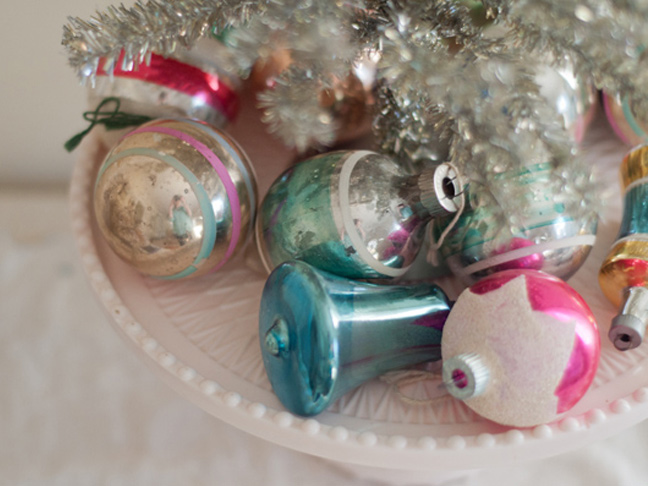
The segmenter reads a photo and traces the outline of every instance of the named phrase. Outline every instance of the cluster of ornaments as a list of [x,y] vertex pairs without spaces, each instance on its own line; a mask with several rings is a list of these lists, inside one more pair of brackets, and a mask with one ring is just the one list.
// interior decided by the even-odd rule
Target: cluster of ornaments
[[[137,70],[120,67],[111,79],[101,79],[90,98],[120,97],[133,112],[155,115],[155,119],[105,142],[113,146],[96,175],[94,206],[98,228],[115,254],[141,273],[159,279],[194,278],[220,270],[253,238],[269,276],[263,291],[259,319],[260,348],[269,379],[279,399],[292,413],[307,416],[318,414],[351,389],[385,372],[425,362],[442,360],[443,382],[448,392],[484,417],[505,425],[524,427],[550,422],[574,406],[592,384],[601,351],[597,324],[585,301],[564,281],[582,265],[595,240],[596,220],[576,220],[545,193],[549,167],[537,163],[521,173],[505,175],[528,187],[529,201],[536,210],[509,241],[492,246],[494,224],[486,209],[473,210],[465,204],[466,183],[452,163],[420,164],[418,172],[408,171],[388,156],[365,150],[334,151],[303,160],[280,175],[260,202],[252,163],[238,144],[222,128],[236,114],[238,82],[193,58],[166,59],[153,56],[150,63]],[[648,173],[648,147],[637,148],[624,159],[622,172],[626,196],[622,232],[601,269],[600,282],[608,298],[621,308],[610,329],[610,338],[618,349],[629,349],[641,343],[648,318],[648,254],[643,249],[648,227],[646,180]],[[436,283],[403,284],[402,280],[424,250],[426,228],[433,220],[439,228],[457,216],[438,252],[443,263],[467,286],[454,303]],[[581,138],[585,113],[563,113],[576,138]]]

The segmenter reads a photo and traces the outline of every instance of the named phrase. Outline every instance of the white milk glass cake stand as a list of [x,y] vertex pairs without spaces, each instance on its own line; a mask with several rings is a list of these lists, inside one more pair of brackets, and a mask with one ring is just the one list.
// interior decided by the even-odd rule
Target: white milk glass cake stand
[[[273,393],[262,363],[257,330],[259,302],[266,275],[252,269],[255,251],[252,247],[217,273],[184,281],[161,281],[140,275],[111,252],[97,231],[92,208],[94,177],[105,152],[96,136],[85,142],[71,181],[71,210],[75,239],[89,282],[108,314],[115,329],[131,349],[157,372],[172,388],[210,414],[242,430],[273,443],[354,467],[364,475],[385,479],[440,480],[475,469],[500,467],[526,460],[539,459],[571,450],[624,430],[648,417],[648,344],[627,352],[616,351],[605,336],[615,309],[605,299],[597,284],[597,270],[616,236],[621,217],[622,205],[617,171],[626,148],[617,141],[600,114],[590,132],[588,158],[605,183],[600,199],[607,201],[599,227],[597,242],[584,267],[568,282],[587,300],[599,323],[602,345],[601,361],[591,389],[575,407],[554,423],[523,429],[505,427],[480,418],[459,401],[443,394],[425,405],[407,404],[395,388],[378,378],[350,392],[327,411],[313,418],[301,418],[286,411]],[[266,135],[253,108],[247,107],[230,132],[244,147],[255,166],[262,196],[276,176],[292,162],[292,154]],[[417,398],[440,391],[435,383],[419,382],[402,391]],[[458,289],[441,284],[454,297]]]

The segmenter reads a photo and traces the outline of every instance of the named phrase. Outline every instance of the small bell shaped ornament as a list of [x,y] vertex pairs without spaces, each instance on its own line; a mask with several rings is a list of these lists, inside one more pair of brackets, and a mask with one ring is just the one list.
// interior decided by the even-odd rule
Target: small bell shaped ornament
[[507,270],[489,276],[462,292],[447,319],[442,337],[443,379],[450,394],[459,399],[481,416],[504,425],[526,427],[550,422],[574,406],[587,391],[595,375],[600,355],[600,338],[592,312],[579,294],[562,280],[542,272],[530,270]]
[[259,332],[262,357],[269,379],[278,398],[289,411],[302,416],[311,416],[321,412],[347,392],[365,382],[386,372],[422,362],[440,359],[440,345],[443,326],[451,306],[449,299],[438,286],[430,284],[403,286],[378,285],[345,279],[316,269],[304,262],[295,261],[282,264],[272,272],[263,290],[260,311]]
[[[503,270],[514,269],[540,270],[566,280],[582,266],[595,242],[598,220],[595,213],[579,217],[575,216],[561,203],[555,202],[549,190],[551,178],[551,166],[545,162],[525,167],[521,172],[500,174],[507,184],[517,184],[525,189],[523,202],[529,208],[521,218],[517,232],[505,238],[501,236],[501,223],[488,207],[467,208],[450,231],[440,247],[439,254],[454,274],[467,286],[486,276]],[[435,224],[434,232],[438,235],[444,228]]]
[[648,144],[633,148],[624,158],[621,167],[621,178],[625,192],[623,216],[618,236],[599,271],[599,284],[605,295],[619,310],[619,314],[613,319],[609,334],[609,338],[617,349],[622,350],[633,349],[642,343],[648,321],[648,185]]
[[251,164],[236,142],[217,129],[199,121],[162,119],[147,123],[123,138],[107,156],[98,173],[94,195],[94,208],[99,229],[109,245],[118,256],[143,274],[165,279],[174,279],[201,275],[218,270],[238,252],[252,234],[256,200],[256,184]]
[[458,211],[460,195],[463,188],[457,172],[452,165],[446,163],[424,169],[419,175],[408,174],[391,158],[369,151],[337,151],[310,158],[289,169],[273,183],[261,206],[256,228],[257,242],[261,257],[268,272],[283,262],[295,259],[303,260],[318,268],[347,278],[366,279],[400,277],[407,271],[421,247],[424,226],[433,218]]

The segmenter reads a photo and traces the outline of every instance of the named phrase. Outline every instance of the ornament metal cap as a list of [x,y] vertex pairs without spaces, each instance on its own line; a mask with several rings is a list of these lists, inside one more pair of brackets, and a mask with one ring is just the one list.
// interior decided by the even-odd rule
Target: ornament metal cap
[[463,190],[463,186],[459,171],[453,164],[446,162],[440,164],[433,168],[427,168],[422,171],[418,179],[418,185],[421,192],[421,202],[425,208],[429,211],[432,216],[443,215],[457,212],[459,208],[460,195]]
[[648,323],[648,288],[638,286],[624,288],[624,300],[620,312],[613,320],[608,336],[611,341],[618,350],[625,351],[638,347],[642,342]]
[[475,353],[467,353],[451,357],[443,361],[442,371],[443,381],[449,393],[457,399],[464,400],[481,395],[485,390],[490,380],[490,374],[488,369],[484,364],[481,358]]

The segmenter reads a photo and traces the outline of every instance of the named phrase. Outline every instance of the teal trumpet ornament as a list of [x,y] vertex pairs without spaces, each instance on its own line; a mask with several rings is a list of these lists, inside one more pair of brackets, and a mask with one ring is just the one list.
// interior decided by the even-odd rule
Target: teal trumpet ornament
[[386,372],[423,362],[440,360],[442,330],[452,304],[441,288],[432,284],[420,284],[408,286],[377,285],[345,279],[319,270],[304,262],[292,261],[278,266],[270,275],[263,290],[260,311],[259,330],[261,351],[267,374],[278,398],[289,411],[302,416],[312,416],[321,412],[347,392],[365,382]]

